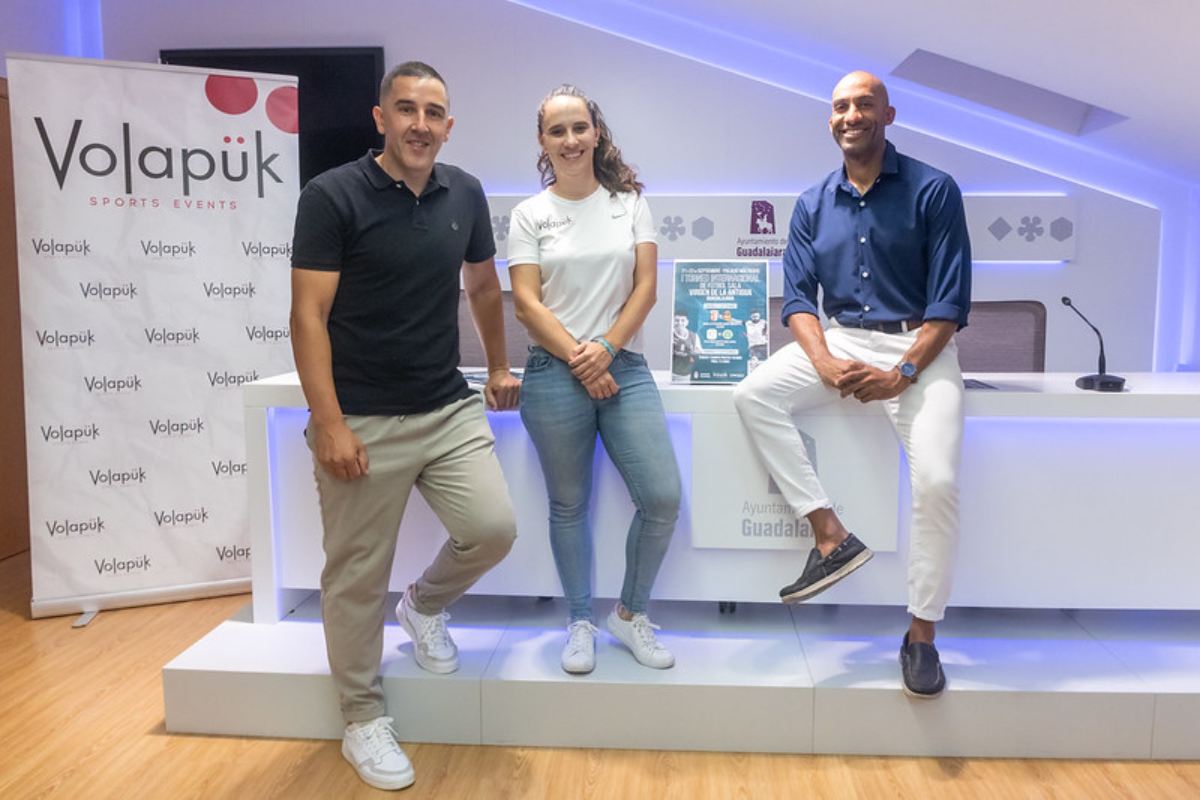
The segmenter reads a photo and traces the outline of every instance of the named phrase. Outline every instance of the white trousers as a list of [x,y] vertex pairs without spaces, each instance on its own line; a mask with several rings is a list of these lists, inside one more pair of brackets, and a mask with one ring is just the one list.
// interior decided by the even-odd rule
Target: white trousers
[[[958,479],[963,425],[963,382],[953,339],[911,385],[898,396],[882,404],[904,448],[909,466],[912,491],[912,521],[908,568],[908,612],[920,619],[936,622],[942,620],[951,588],[958,531]],[[828,403],[859,403],[853,396],[842,399],[837,391],[823,384],[803,349],[794,341],[771,356],[734,389],[734,402],[751,442],[787,501],[800,517],[832,505],[811,464],[792,415]],[[891,334],[837,326],[835,321],[825,333],[828,348],[835,357],[856,360],[888,371],[898,364],[917,336],[916,332]]]

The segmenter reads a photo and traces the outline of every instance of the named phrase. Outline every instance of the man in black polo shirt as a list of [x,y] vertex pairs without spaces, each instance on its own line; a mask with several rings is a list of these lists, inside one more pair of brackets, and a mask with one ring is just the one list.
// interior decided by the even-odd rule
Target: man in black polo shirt
[[452,126],[444,80],[430,65],[408,61],[386,75],[374,114],[384,149],[322,174],[308,183],[299,200],[292,260],[292,342],[299,375],[312,414],[305,434],[314,458],[324,532],[325,565],[321,578],[323,619],[330,665],[347,725],[341,750],[365,782],[382,789],[400,789],[414,782],[413,768],[398,744],[386,710],[379,674],[387,592],[398,528],[414,484],[449,531],[449,540],[420,578],[407,589],[395,613],[412,640],[416,662],[429,672],[450,673],[458,668],[457,649],[447,629],[444,609],[507,554],[515,537],[515,521],[480,397],[469,390],[459,370],[457,311],[460,272],[490,368],[483,398],[495,410],[515,407],[520,389],[506,361],[500,288],[493,260],[495,250],[488,208],[479,181],[462,170],[434,161]]

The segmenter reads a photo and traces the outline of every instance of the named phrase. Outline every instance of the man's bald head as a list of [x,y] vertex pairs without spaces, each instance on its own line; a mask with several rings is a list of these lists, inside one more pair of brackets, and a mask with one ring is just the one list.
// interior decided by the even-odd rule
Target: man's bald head
[[865,71],[854,71],[843,77],[835,86],[832,95],[829,125],[832,134],[847,160],[855,160],[881,158],[886,144],[884,129],[894,121],[895,111],[890,105],[886,87],[879,78]]
[[849,73],[841,78],[835,86],[832,95],[836,99],[840,92],[844,94],[854,88],[860,88],[871,92],[882,101],[884,107],[890,106],[887,88],[881,79],[869,72],[858,70]]

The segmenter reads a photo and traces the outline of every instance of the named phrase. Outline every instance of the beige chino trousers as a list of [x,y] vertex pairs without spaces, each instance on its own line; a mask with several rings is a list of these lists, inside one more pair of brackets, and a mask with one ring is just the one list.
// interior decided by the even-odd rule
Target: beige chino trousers
[[[413,607],[423,614],[436,614],[445,609],[509,552],[516,535],[512,507],[480,395],[474,395],[429,413],[399,416],[346,416],[346,422],[367,448],[369,472],[353,481],[338,480],[313,460],[324,531],[325,564],[321,578],[323,623],[331,672],[339,694],[342,713],[347,722],[366,721],[386,714],[380,676],[384,622],[388,612],[387,591],[400,526],[411,490],[415,486],[446,528],[450,538],[412,588]],[[313,436],[305,432],[311,450]]]

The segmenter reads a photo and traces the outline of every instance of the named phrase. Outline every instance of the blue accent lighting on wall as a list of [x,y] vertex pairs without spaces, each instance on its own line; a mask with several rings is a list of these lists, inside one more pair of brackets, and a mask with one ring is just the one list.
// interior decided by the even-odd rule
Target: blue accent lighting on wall
[[101,0],[62,0],[63,28],[62,54],[69,56],[100,59],[104,58]]

